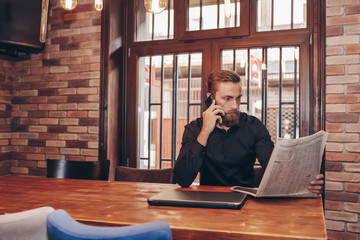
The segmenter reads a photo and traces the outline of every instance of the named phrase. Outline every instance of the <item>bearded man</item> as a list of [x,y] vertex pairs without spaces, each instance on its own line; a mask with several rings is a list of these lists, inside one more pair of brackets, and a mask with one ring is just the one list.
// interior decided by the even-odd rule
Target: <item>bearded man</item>
[[[265,169],[272,153],[274,146],[268,131],[261,121],[255,117],[239,111],[242,95],[239,75],[232,71],[222,70],[218,70],[211,73],[208,78],[208,99],[212,101],[210,106],[203,112],[202,117],[195,120],[185,126],[182,142],[182,146],[174,167],[174,178],[177,183],[183,187],[191,185],[200,171],[200,185],[227,186],[235,186],[256,187],[254,176],[254,164],[257,158],[261,165]],[[317,194],[322,192],[323,188],[323,180],[324,176],[320,174],[309,184],[309,190]]]

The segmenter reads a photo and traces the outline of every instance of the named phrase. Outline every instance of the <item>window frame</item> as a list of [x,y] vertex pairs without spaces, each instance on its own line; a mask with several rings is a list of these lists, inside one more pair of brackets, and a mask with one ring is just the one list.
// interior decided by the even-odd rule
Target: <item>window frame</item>
[[[123,135],[117,137],[122,139],[123,147],[124,152],[120,155],[126,157],[125,162],[127,166],[137,167],[138,157],[138,150],[137,141],[138,131],[137,126],[137,83],[138,79],[137,72],[137,59],[142,56],[187,52],[193,51],[202,52],[203,56],[203,81],[202,85],[203,89],[202,95],[203,101],[206,97],[207,87],[205,81],[206,76],[213,70],[220,68],[220,49],[226,48],[251,47],[261,47],[294,45],[298,44],[300,46],[300,84],[304,84],[301,89],[310,89],[307,93],[306,97],[301,97],[300,102],[300,136],[304,136],[315,132],[324,128],[325,90],[325,33],[324,29],[325,23],[325,2],[314,0],[308,0],[307,11],[307,28],[303,29],[283,30],[263,32],[256,32],[256,1],[250,1],[249,6],[249,36],[230,37],[228,36],[208,39],[182,38],[181,34],[186,26],[186,21],[182,24],[175,24],[179,19],[180,14],[175,11],[174,39],[139,42],[134,41],[136,26],[135,22],[136,16],[135,0],[130,0],[127,4],[126,31],[124,31],[126,52],[126,73],[123,80],[125,88],[124,95],[124,101],[123,116],[120,120],[124,130]],[[174,8],[179,9],[180,13],[185,14],[184,0],[176,0]],[[107,133],[111,135],[115,133],[108,129]],[[264,44],[264,39],[267,39],[266,44]],[[306,84],[302,83],[307,79]],[[215,61],[210,61],[211,57]]]

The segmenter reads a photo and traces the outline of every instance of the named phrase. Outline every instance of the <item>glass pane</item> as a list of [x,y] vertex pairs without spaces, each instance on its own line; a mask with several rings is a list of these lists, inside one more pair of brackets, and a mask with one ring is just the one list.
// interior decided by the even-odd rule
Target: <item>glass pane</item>
[[[162,57],[160,56],[154,56],[150,58],[151,60],[151,69],[149,65],[144,67],[148,72],[148,78],[144,81],[151,90],[151,102],[152,104],[157,103],[161,103],[161,75]],[[152,80],[149,82],[149,78]],[[150,83],[150,82],[151,82],[151,86]]]
[[[189,119],[199,116],[201,108],[201,84],[202,80],[201,75],[202,57],[202,53],[185,54],[139,57],[139,131],[140,165],[141,168],[152,168],[171,167],[180,150],[183,130]],[[198,104],[195,113],[193,106],[189,102]],[[189,89],[189,83],[191,84]]]
[[[236,3],[235,0],[225,0],[220,2],[220,9],[219,14],[220,12],[219,24],[219,28],[222,28],[239,27],[240,25],[236,23],[239,23],[237,20],[240,19],[238,10],[239,4]],[[238,13],[237,17],[236,15],[235,17],[235,13]]]
[[274,1],[273,18],[274,24],[273,28],[274,30],[291,29],[291,1],[289,0],[272,0]]
[[279,127],[279,103],[280,93],[279,89],[280,79],[280,64],[279,66],[280,58],[280,48],[268,48],[267,51],[267,127],[271,136],[272,141],[275,142],[279,134],[278,125]]
[[209,0],[189,0],[188,17],[188,31],[194,31],[214,29],[225,28],[240,27],[240,0],[223,0],[219,1]]
[[262,103],[261,94],[262,72],[261,68],[262,60],[262,49],[251,49],[250,52],[250,71],[249,96],[249,114],[255,116],[260,119],[261,119],[261,113]]
[[191,0],[189,1],[188,16],[188,30],[191,31],[195,31],[200,30],[200,0]]
[[291,29],[306,28],[307,26],[306,17],[307,19],[307,0],[257,0],[257,21],[256,25],[257,27],[257,31],[265,31],[280,30]]
[[161,107],[159,106],[151,106],[151,114],[150,121],[151,119],[150,126],[150,140],[151,138],[150,147],[150,167],[151,169],[160,167],[160,162],[155,160],[160,159],[160,143],[161,115]]
[[146,70],[146,66],[150,66],[150,57],[140,57],[139,60],[139,91],[140,89],[139,96],[139,108],[142,109],[142,114],[139,114],[139,138],[140,154],[140,158],[149,158],[148,146],[149,124],[149,85],[150,73]]
[[[248,50],[246,49],[237,49],[235,53],[235,70],[239,75],[241,80],[242,92],[241,103],[247,103],[247,89],[248,69]],[[242,109],[240,106],[242,112],[243,111],[247,112],[247,107],[245,104]]]
[[295,29],[302,28],[306,28],[307,26],[307,20],[306,22],[307,17],[306,15],[307,11],[306,7],[307,5],[307,1],[305,0],[294,0],[293,9],[293,15],[294,13],[293,22],[293,28]]
[[136,41],[146,41],[166,39],[173,39],[173,34],[174,12],[174,0],[170,0],[165,10],[158,14],[154,14],[147,12],[144,6],[144,0],[137,0],[136,5]]
[[234,50],[223,50],[221,53],[221,69],[226,70],[230,70],[234,71]]
[[197,103],[201,104],[202,94],[201,90],[202,88],[202,81],[201,83],[202,75],[202,54],[198,53],[194,53],[196,54],[191,54],[190,58],[191,64],[191,69],[190,90],[190,103],[193,104],[193,103]]
[[196,119],[197,118],[201,117],[202,112],[201,109],[201,105],[192,105],[189,110],[190,114],[189,122],[190,122]]
[[271,0],[257,0],[257,31],[268,31],[272,30],[272,9]]
[[218,8],[217,1],[209,0],[203,0],[202,13],[202,26],[201,30],[215,29],[218,28]]

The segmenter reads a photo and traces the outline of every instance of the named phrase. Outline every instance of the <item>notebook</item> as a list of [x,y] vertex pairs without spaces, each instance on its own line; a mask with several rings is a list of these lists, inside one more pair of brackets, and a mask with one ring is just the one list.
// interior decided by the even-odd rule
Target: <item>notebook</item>
[[185,207],[208,208],[236,209],[241,209],[245,202],[246,198],[246,194],[237,192],[216,192],[194,191],[168,190],[159,193],[153,196],[148,198],[148,204],[158,206],[172,206]]

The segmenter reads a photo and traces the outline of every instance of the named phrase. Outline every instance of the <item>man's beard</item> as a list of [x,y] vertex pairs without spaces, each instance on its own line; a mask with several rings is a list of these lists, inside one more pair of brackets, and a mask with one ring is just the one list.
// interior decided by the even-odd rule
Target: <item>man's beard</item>
[[230,110],[226,112],[225,111],[225,116],[222,116],[222,123],[221,125],[226,127],[230,127],[238,125],[239,121],[240,111],[236,109],[234,110]]

